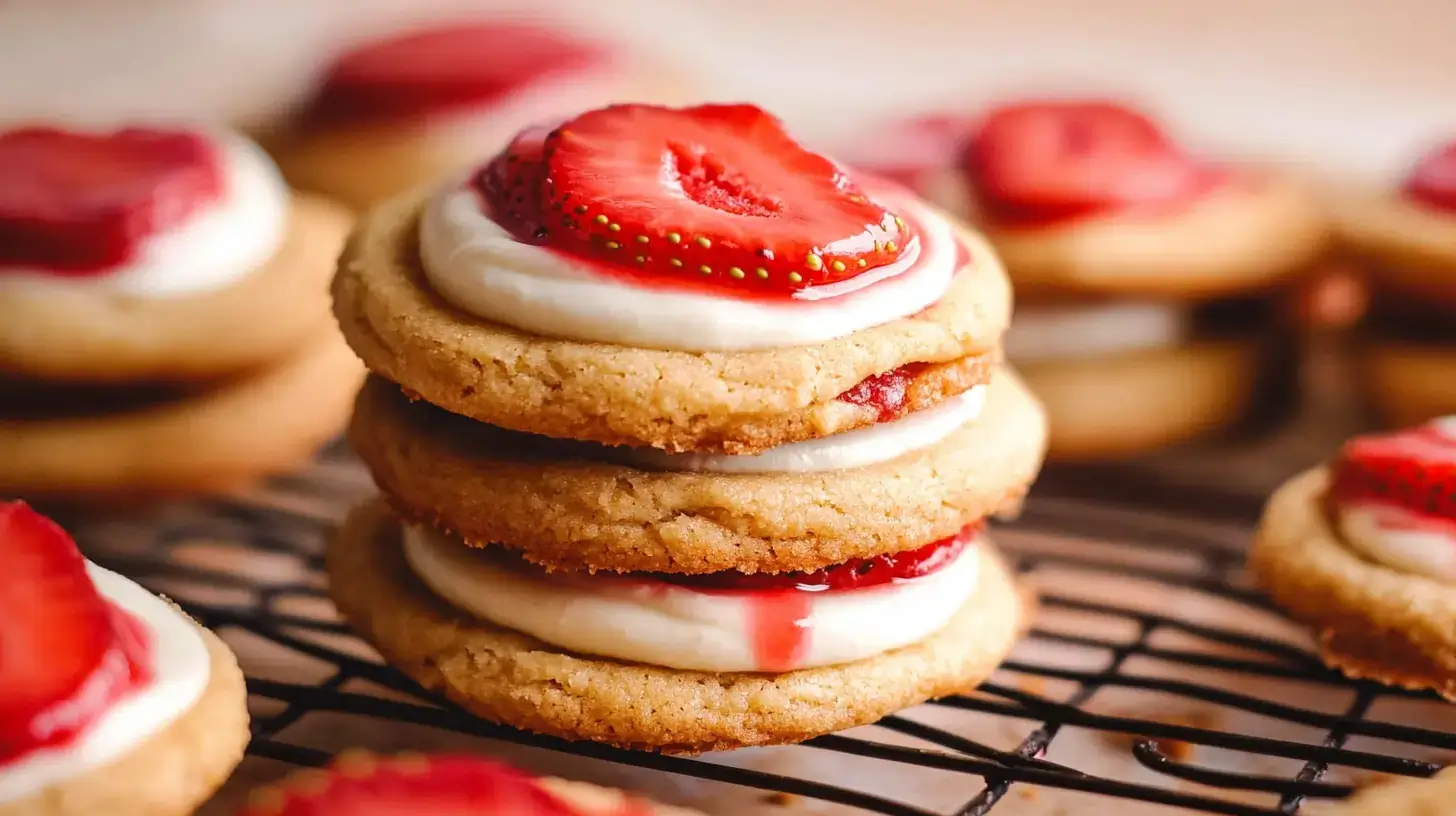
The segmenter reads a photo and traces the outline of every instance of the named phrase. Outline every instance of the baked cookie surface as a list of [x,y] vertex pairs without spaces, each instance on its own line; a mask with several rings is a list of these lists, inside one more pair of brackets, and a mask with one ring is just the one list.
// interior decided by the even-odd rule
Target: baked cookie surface
[[1449,584],[1411,573],[1400,572],[1364,559],[1342,541],[1326,517],[1323,500],[1331,479],[1325,467],[1305,472],[1280,488],[1269,501],[1248,560],[1254,579],[1291,615],[1314,628],[1325,662],[1350,676],[1408,688],[1427,688],[1456,701],[1456,593]]
[[854,663],[776,675],[707,673],[666,669],[575,655],[460,613],[428,591],[410,572],[401,550],[399,525],[379,501],[356,508],[327,549],[326,564],[333,598],[348,621],[389,660],[428,689],[440,691],[478,716],[525,730],[576,740],[590,740],[628,748],[683,753],[792,742],[874,721],[898,709],[936,697],[970,690],[998,665],[1030,617],[1029,605],[994,552],[986,552],[977,594],[942,631],[917,644]]
[[360,397],[349,436],[391,503],[404,517],[450,529],[475,544],[498,543],[520,550],[529,560],[564,569],[677,572],[812,570],[854,558],[913,549],[954,534],[966,525],[1020,500],[1040,466],[1047,433],[1041,407],[1012,374],[1002,371],[990,385],[984,411],[937,444],[878,465],[848,470],[807,473],[738,474],[647,471],[583,456],[583,450],[608,453],[581,443],[557,444],[480,425],[422,404],[411,404],[386,381],[372,377]]
[[345,336],[370,370],[401,385],[405,390],[447,410],[499,427],[540,435],[665,449],[754,453],[780,444],[832,434],[873,423],[875,412],[835,399],[862,381],[909,364],[928,363],[911,389],[915,407],[926,407],[988,379],[999,339],[1010,319],[1011,291],[993,252],[976,236],[962,233],[971,257],[939,302],[920,313],[820,344],[742,353],[698,353],[647,349],[537,337],[474,318],[452,307],[430,289],[419,266],[416,227],[429,191],[420,191],[380,206],[364,219],[347,246],[333,284],[334,310]]
[[269,472],[301,464],[345,426],[350,404],[365,372],[335,332],[327,331],[288,357],[252,373],[186,397],[137,406],[119,412],[52,418],[0,418],[0,489],[30,495],[122,494],[143,496],[225,488]]
[[71,286],[0,286],[0,374],[38,379],[100,383],[194,381],[240,372],[282,357],[324,329],[328,321],[327,282],[352,220],[342,209],[320,198],[294,195],[286,235],[270,261],[223,289],[172,297],[140,297]]

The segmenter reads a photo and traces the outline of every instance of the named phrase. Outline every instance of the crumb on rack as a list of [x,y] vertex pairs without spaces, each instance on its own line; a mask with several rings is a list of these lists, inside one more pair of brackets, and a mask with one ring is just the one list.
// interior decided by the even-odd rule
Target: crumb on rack
[[[1107,740],[1125,750],[1132,750],[1136,744],[1151,740],[1163,755],[1174,761],[1185,762],[1192,758],[1196,751],[1196,745],[1173,738],[1152,738],[1136,734],[1111,732],[1104,735]],[[1142,718],[1165,725],[1181,726],[1211,730],[1219,730],[1220,715],[1217,711],[1206,709],[1190,709],[1185,711],[1167,712],[1148,717],[1139,712],[1123,712],[1114,716]]]
[[763,797],[763,801],[767,804],[778,807],[786,807],[794,804],[801,798],[795,794],[784,792],[772,792],[767,794]]
[[1022,784],[1017,787],[1018,795],[1021,800],[1028,802],[1036,802],[1039,796],[1039,791],[1037,787],[1033,785]]

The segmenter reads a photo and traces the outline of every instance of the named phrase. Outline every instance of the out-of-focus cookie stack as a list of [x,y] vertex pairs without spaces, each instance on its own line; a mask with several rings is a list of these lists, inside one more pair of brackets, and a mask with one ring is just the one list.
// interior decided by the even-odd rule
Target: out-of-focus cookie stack
[[351,623],[404,671],[488,719],[557,736],[654,750],[693,751],[795,741],[877,719],[903,706],[973,687],[1001,661],[1028,617],[1028,602],[983,530],[987,516],[1015,507],[1040,467],[1046,431],[1042,409],[1000,360],[999,341],[1010,320],[1011,290],[991,248],[902,189],[859,183],[840,166],[798,145],[774,118],[747,104],[680,109],[625,104],[582,114],[552,130],[527,130],[476,170],[374,209],[352,237],[334,283],[335,311],[346,337],[373,373],[360,396],[349,435],[387,499],[356,510],[327,552],[332,596]]
[[243,138],[225,133],[139,127],[98,131],[28,127],[0,133],[0,363],[0,494],[150,494],[218,488],[307,461],[316,447],[340,431],[362,372],[330,324],[324,286],[351,219],[328,202],[291,194],[266,156]]

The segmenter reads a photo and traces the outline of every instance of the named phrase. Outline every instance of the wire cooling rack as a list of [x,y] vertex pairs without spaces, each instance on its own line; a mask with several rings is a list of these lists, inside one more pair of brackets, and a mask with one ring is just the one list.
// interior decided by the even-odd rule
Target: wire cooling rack
[[225,813],[249,784],[279,775],[294,765],[320,765],[341,747],[487,751],[539,770],[627,786],[717,813],[767,812],[925,814],[1214,813],[1253,816],[1302,812],[1308,800],[1336,799],[1392,776],[1428,777],[1456,754],[1456,708],[1427,696],[1344,679],[1320,665],[1301,630],[1283,619],[1243,582],[1240,556],[1259,507],[1258,491],[1192,489],[1137,469],[1048,472],[1018,522],[997,531],[996,540],[1042,593],[1043,609],[1035,628],[997,674],[976,691],[908,710],[867,727],[793,746],[686,758],[626,752],[521,733],[473,718],[395,672],[348,632],[327,603],[320,555],[324,540],[348,506],[371,492],[366,476],[346,451],[335,448],[308,473],[278,480],[249,494],[169,507],[145,518],[70,520],[92,557],[175,599],[234,646],[248,674],[254,720],[251,758],[212,812]]

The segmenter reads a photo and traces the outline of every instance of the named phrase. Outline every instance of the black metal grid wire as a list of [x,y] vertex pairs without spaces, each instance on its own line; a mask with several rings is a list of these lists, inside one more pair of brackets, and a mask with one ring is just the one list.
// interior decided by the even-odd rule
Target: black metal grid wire
[[[949,814],[972,816],[996,811],[1014,785],[1026,784],[1236,816],[1297,813],[1307,799],[1346,797],[1352,786],[1326,778],[1332,766],[1378,774],[1425,777],[1440,769],[1435,762],[1393,755],[1399,753],[1443,759],[1456,750],[1456,733],[1371,718],[1372,707],[1386,698],[1422,699],[1422,695],[1343,679],[1297,645],[1164,613],[1050,592],[1042,594],[1043,609],[1093,615],[1130,624],[1136,636],[1126,640],[1040,623],[1028,638],[1048,647],[1095,648],[1111,655],[1102,667],[1083,670],[1013,658],[1000,674],[1069,684],[1074,691],[1060,701],[1028,684],[988,681],[975,692],[931,704],[1037,724],[1013,751],[1001,750],[905,716],[890,716],[876,726],[932,747],[919,748],[848,735],[823,736],[793,750],[832,752],[983,778],[985,786]],[[322,765],[328,753],[287,740],[284,731],[310,713],[330,712],[407,722],[768,791],[782,792],[894,816],[927,816],[936,812],[908,803],[894,790],[867,792],[816,780],[686,758],[627,752],[592,744],[572,744],[494,725],[472,717],[387,666],[330,644],[349,633],[339,621],[290,612],[290,600],[324,598],[320,549],[333,523],[369,488],[346,451],[330,450],[310,474],[279,480],[254,496],[212,500],[173,509],[144,525],[140,546],[108,550],[108,535],[81,527],[83,545],[103,564],[171,594],[195,617],[216,630],[239,629],[332,667],[328,678],[312,685],[250,677],[253,698],[273,701],[276,712],[255,718],[250,754],[300,765]],[[1166,522],[1147,530],[1136,512],[1109,513],[1091,510],[1152,501],[1227,524],[1251,525],[1258,506],[1257,497],[1157,489],[1130,472],[1090,480],[1078,474],[1049,474],[1013,530],[1116,541],[1119,547],[1159,554],[1175,551],[1197,561],[1193,569],[1128,564],[1096,550],[1051,553],[998,538],[1024,574],[1047,568],[1141,580],[1173,590],[1191,590],[1240,606],[1266,609],[1265,601],[1238,581],[1241,554],[1236,543],[1184,532]],[[1324,732],[1322,740],[1302,742],[1098,711],[1086,704],[1101,690],[1124,690],[1210,704]],[[1256,680],[1292,680],[1347,690],[1353,700],[1342,713],[1330,713],[1186,679],[1150,676],[1127,669],[1132,658],[1152,659],[1191,671],[1230,672]],[[1054,740],[1069,727],[1128,736],[1133,759],[1171,784],[1159,785],[1096,774],[1046,759]],[[245,569],[210,569],[177,557],[179,548],[199,538],[297,564],[307,578],[279,583],[259,581]],[[1243,756],[1295,760],[1301,765],[1294,776],[1267,775],[1200,764],[1165,748],[1169,741],[1218,748]],[[231,603],[193,601],[175,587],[185,584],[230,592],[247,600]],[[1347,747],[1357,737],[1377,738],[1393,748],[1389,755]],[[355,679],[395,692],[386,698],[344,689]],[[1161,645],[1158,636],[1172,632],[1215,648]],[[1267,792],[1274,805],[1251,804],[1224,791]]]

